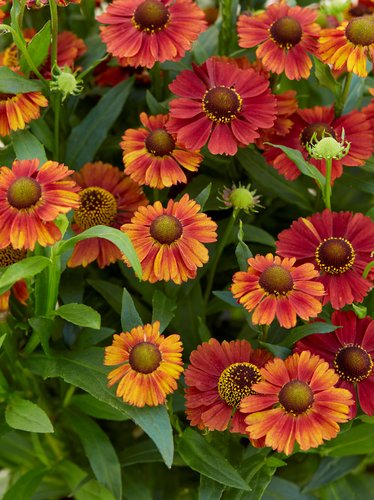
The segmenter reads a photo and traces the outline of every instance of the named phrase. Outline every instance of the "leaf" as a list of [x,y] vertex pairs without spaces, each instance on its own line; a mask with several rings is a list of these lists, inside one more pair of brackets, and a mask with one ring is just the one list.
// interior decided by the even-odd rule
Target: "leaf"
[[113,309],[113,310],[119,314],[121,313],[121,303],[122,287],[114,284],[108,281],[100,280],[92,280],[88,279],[87,283],[95,289],[106,301]]
[[0,93],[19,94],[30,92],[41,91],[44,89],[43,85],[40,81],[35,79],[29,80],[21,76],[5,66],[0,66]]
[[195,201],[200,205],[202,212],[204,209],[204,207],[209,197],[211,191],[212,183],[210,183],[195,197]]
[[43,478],[44,475],[48,472],[48,468],[43,465],[39,465],[19,477],[16,481],[6,492],[2,498],[4,500],[24,500],[31,497],[38,487]]
[[[51,40],[51,24],[49,20],[39,32],[35,34],[30,43],[28,44],[27,49],[29,55],[32,60],[37,68],[45,61],[48,55],[49,48]],[[27,63],[23,55],[22,54],[20,62],[21,71],[25,74],[29,72],[30,68]]]
[[120,455],[120,459],[122,467],[127,467],[133,465],[145,463],[153,463],[162,462],[162,458],[159,452],[152,441],[147,440],[126,447]]
[[365,458],[361,456],[349,456],[340,458],[326,457],[322,458],[317,470],[311,479],[302,491],[304,493],[308,493],[329,483],[337,480],[343,477],[358,466]]
[[19,280],[29,278],[39,273],[48,266],[52,262],[47,257],[41,256],[34,256],[23,259],[23,260],[9,266],[0,277],[0,294],[1,294],[8,290]]
[[137,276],[140,278],[142,273],[141,266],[137,255],[129,237],[121,231],[112,227],[99,225],[90,228],[71,238],[60,242],[55,245],[55,254],[60,255],[74,247],[79,241],[96,237],[105,239],[112,242],[113,244],[117,246],[127,259],[133,268]]
[[328,65],[319,60],[317,57],[313,57],[314,64],[315,70],[315,75],[320,85],[331,90],[336,96],[340,86],[340,85],[334,78]]
[[336,457],[341,457],[345,456],[371,453],[374,447],[374,427],[372,424],[364,423],[351,428],[349,431],[340,434],[334,439],[325,444],[324,449],[325,454]]
[[291,353],[291,350],[288,348],[283,346],[277,345],[272,344],[260,341],[259,343],[269,351],[274,354],[274,356],[284,359],[288,357]]
[[4,342],[7,335],[7,333],[4,333],[4,334],[0,336],[0,350]]
[[53,143],[54,139],[53,137],[53,133],[43,118],[39,118],[38,120],[32,120],[29,126],[33,134],[44,146],[46,148],[51,152],[53,152],[54,145]]
[[208,476],[201,475],[200,478],[199,496],[199,500],[220,500],[224,491],[225,487],[224,485],[213,480],[207,477]]
[[126,288],[123,288],[122,300],[121,319],[121,325],[124,332],[127,332],[134,328],[138,326],[142,326],[143,324],[142,320],[139,315],[136,309],[132,298]]
[[77,395],[74,395],[71,401],[71,405],[77,408],[82,412],[90,416],[98,419],[119,421],[123,421],[128,420],[128,417],[111,406],[106,403],[95,398],[89,394],[81,394]]
[[166,106],[162,103],[157,101],[156,99],[148,89],[146,91],[146,102],[150,112],[153,115],[160,114],[164,114],[168,113],[168,107]]
[[153,296],[152,303],[153,308],[152,317],[152,322],[160,321],[160,332],[162,333],[172,320],[174,316],[174,312],[176,308],[176,301],[168,297],[160,291],[156,290]]
[[9,403],[6,408],[5,415],[6,423],[14,429],[39,433],[54,433],[53,427],[46,413],[39,406],[32,402],[15,396]]
[[70,426],[75,430],[83,446],[86,455],[97,480],[105,486],[112,492],[115,498],[122,498],[122,490],[121,469],[116,452],[107,435],[93,419],[75,412],[69,416]]
[[248,259],[253,256],[253,255],[249,248],[243,240],[244,233],[243,232],[243,225],[241,219],[239,223],[239,228],[237,236],[238,240],[238,243],[235,250],[235,254],[238,262],[239,267],[241,271],[246,271],[248,268]]
[[53,311],[53,314],[62,318],[76,325],[90,328],[95,329],[100,329],[101,323],[101,319],[100,314],[89,306],[83,304],[73,303],[60,306],[57,310]]
[[101,98],[99,102],[72,131],[67,141],[66,152],[66,164],[73,165],[77,168],[82,167],[84,163],[92,161],[96,153],[107,136],[110,129],[118,117],[132,89],[133,83],[133,77],[120,83],[110,90]]
[[42,346],[45,354],[50,355],[49,340],[53,333],[55,324],[52,319],[40,316],[41,317],[37,317],[29,318],[28,322],[31,326],[34,332],[36,332],[39,337]]
[[47,159],[44,147],[33,134],[32,134],[27,130],[20,130],[11,134],[12,142],[16,156],[17,160],[23,160],[35,158],[39,159],[41,165],[48,161]]
[[173,445],[172,430],[167,411],[165,406],[139,408],[125,404],[122,400],[115,396],[113,389],[107,388],[107,374],[109,369],[103,366],[103,348],[91,348],[82,352],[76,353],[60,353],[54,357],[48,358],[40,354],[35,354],[25,360],[25,364],[35,373],[40,375],[44,378],[59,377],[63,379],[68,383],[80,388],[87,392],[97,399],[108,404],[133,420],[156,444],[167,466],[171,466],[173,459]]
[[190,468],[211,479],[227,486],[248,491],[252,490],[249,486],[225,457],[218,452],[216,448],[212,447],[200,434],[190,428],[187,428],[179,441],[178,450],[181,456],[185,462]]
[[239,308],[242,307],[233,296],[231,291],[213,291],[212,293],[218,298],[233,307]]
[[332,332],[342,327],[323,322],[317,321],[318,322],[310,323],[306,324],[292,329],[282,343],[282,345],[286,347],[290,347],[294,345],[297,341],[309,335],[316,334],[323,334]]
[[1,166],[7,166],[8,168],[12,168],[12,164],[15,159],[15,153],[12,144],[10,144],[4,147],[0,147],[0,162]]
[[315,500],[316,496],[306,495],[302,494],[298,485],[279,477],[274,476],[271,481],[264,493],[262,500]]

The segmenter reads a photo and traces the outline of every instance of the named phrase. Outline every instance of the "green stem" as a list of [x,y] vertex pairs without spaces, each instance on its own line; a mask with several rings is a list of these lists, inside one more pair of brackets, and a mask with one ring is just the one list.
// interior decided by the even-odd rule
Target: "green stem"
[[56,0],[49,0],[50,11],[51,19],[51,33],[52,37],[51,56],[51,70],[57,63],[57,57],[58,49],[57,45],[58,29],[58,14]]
[[325,205],[330,211],[331,209],[331,182],[332,164],[332,160],[330,157],[329,159],[325,159],[326,167],[326,181],[324,197]]
[[338,98],[336,102],[335,109],[335,113],[336,117],[338,117],[342,114],[349,92],[352,79],[353,75],[353,73],[347,73],[341,93]]
[[223,235],[219,242],[210,267],[207,280],[207,285],[205,290],[204,299],[204,303],[207,304],[211,293],[212,288],[217,266],[220,258],[225,247],[228,239],[231,233],[235,223],[237,214],[238,213],[234,212],[230,218]]
[[66,392],[62,405],[63,408],[65,408],[68,406],[69,406],[71,400],[75,392],[76,388],[75,386],[71,385],[70,385]]
[[261,324],[262,334],[261,340],[266,343],[268,334],[269,326],[269,325],[262,325]]
[[374,266],[374,261],[372,261],[368,263],[365,268],[362,275],[365,280],[368,276],[370,271]]
[[61,100],[61,96],[59,93],[55,96],[54,103],[54,159],[55,161],[59,161],[59,156],[60,150],[59,152],[60,138],[60,118]]
[[230,49],[230,43],[232,36],[233,23],[232,0],[220,0],[219,2],[221,18],[222,19],[220,28],[219,37],[219,55],[229,55]]

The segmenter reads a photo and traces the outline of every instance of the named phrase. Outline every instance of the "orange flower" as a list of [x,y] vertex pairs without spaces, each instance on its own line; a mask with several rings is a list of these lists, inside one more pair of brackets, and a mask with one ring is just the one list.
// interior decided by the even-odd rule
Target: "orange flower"
[[324,286],[312,280],[320,275],[312,264],[304,264],[294,268],[295,258],[281,259],[271,254],[264,256],[258,255],[254,258],[248,259],[249,269],[245,272],[237,272],[233,277],[233,283],[231,290],[234,296],[249,312],[254,310],[252,320],[254,324],[271,324],[276,316],[281,326],[285,328],[293,328],[296,324],[296,315],[307,321],[311,317],[315,317],[323,310],[319,297],[324,296]]
[[249,414],[245,419],[247,425],[246,429],[251,439],[258,439],[265,438],[265,445],[288,455],[292,453],[295,441],[300,445],[301,450],[306,450],[317,447],[327,440],[335,437],[339,431],[339,423],[346,422],[349,418],[349,407],[353,404],[352,395],[348,390],[334,387],[338,380],[338,376],[323,359],[304,350],[300,355],[296,353],[284,360],[277,358],[269,362],[260,370],[262,379],[259,383],[253,385],[252,388],[257,394],[247,396],[241,403],[240,411]]
[[194,200],[190,200],[186,193],[179,201],[169,200],[167,207],[163,208],[159,201],[149,207],[140,207],[132,219],[130,224],[126,224],[121,228],[131,239],[142,265],[143,279],[152,283],[162,280],[167,281],[171,280],[178,284],[196,276],[197,268],[208,262],[208,251],[203,244],[216,241],[217,236],[216,232],[217,224],[203,213],[199,213],[200,207]]
[[149,116],[145,113],[140,113],[140,120],[145,128],[133,129],[128,129],[123,136],[123,140],[120,144],[123,150],[123,160],[125,167],[125,173],[140,185],[148,185],[153,188],[161,189],[179,183],[187,183],[187,178],[182,168],[192,172],[196,172],[203,158],[198,151],[187,151],[176,139],[175,135],[169,134],[164,127],[170,116],[164,115]]
[[[99,224],[119,229],[123,223],[129,222],[135,211],[140,206],[147,205],[148,201],[143,193],[142,189],[116,167],[99,161],[94,163],[86,163],[80,171],[74,173],[72,177],[82,189],[79,194],[80,200],[79,208],[74,212],[74,221],[72,225],[73,230],[77,233]],[[101,238],[91,238],[77,243],[71,257],[67,263],[69,267],[86,266],[96,260],[100,269],[120,259],[122,255],[118,247],[109,241]]]
[[182,352],[183,348],[179,335],[175,334],[165,337],[159,333],[160,322],[156,321],[152,324],[148,324],[134,328],[129,332],[114,336],[112,345],[105,348],[105,365],[121,365],[108,374],[109,387],[120,381],[115,394],[126,402],[137,407],[156,406],[165,403],[166,396],[177,389],[177,381],[183,371]]
[[79,198],[75,182],[68,180],[67,176],[73,173],[65,166],[52,161],[47,161],[38,171],[39,159],[30,160],[14,160],[12,170],[5,166],[0,168],[0,227],[8,229],[0,233],[0,248],[4,248],[11,244],[16,249],[34,249],[37,241],[41,246],[51,245],[61,238],[61,233],[54,221],[59,214],[67,213],[70,209],[79,207]]
[[48,106],[48,102],[41,92],[29,92],[22,94],[8,94],[0,93],[0,136],[6,136],[10,134],[10,132],[25,128],[26,124],[40,117],[40,107],[44,107]]

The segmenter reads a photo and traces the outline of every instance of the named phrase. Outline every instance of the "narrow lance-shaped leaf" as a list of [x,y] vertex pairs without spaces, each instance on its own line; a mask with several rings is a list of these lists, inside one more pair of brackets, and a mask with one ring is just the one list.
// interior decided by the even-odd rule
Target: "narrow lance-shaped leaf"
[[41,256],[32,256],[9,266],[3,273],[0,278],[0,294],[1,294],[8,290],[19,280],[29,278],[39,273],[48,266],[52,262],[47,257]]

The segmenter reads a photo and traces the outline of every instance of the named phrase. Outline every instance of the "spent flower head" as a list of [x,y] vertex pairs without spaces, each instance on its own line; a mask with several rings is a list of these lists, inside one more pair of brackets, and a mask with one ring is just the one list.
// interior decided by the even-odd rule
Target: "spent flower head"
[[324,132],[322,137],[319,141],[315,132],[310,141],[305,146],[308,152],[311,157],[318,160],[327,159],[332,159],[339,160],[348,154],[350,147],[350,142],[345,140],[345,133],[343,128],[340,142],[330,135]]
[[52,91],[60,92],[62,95],[62,100],[65,100],[68,95],[72,95],[76,96],[80,94],[83,90],[84,86],[83,82],[79,76],[77,78],[77,71],[73,72],[68,66],[64,66],[64,68],[61,68],[55,65],[52,69],[52,80],[50,83],[50,87]]
[[239,184],[238,188],[234,183],[230,189],[225,186],[220,194],[218,200],[223,202],[225,206],[224,208],[233,208],[235,212],[242,210],[246,213],[250,212],[254,213],[258,212],[258,207],[263,207],[260,204],[260,196],[256,194],[256,190],[250,191],[250,183],[246,187]]

